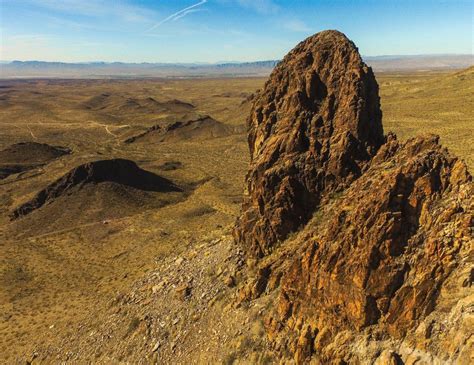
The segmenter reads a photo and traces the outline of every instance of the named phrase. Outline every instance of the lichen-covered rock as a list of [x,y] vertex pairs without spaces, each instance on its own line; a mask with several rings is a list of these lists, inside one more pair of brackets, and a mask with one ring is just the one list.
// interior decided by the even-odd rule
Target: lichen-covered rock
[[355,45],[338,31],[325,31],[308,38],[291,51],[273,71],[263,90],[254,98],[251,113],[248,119],[248,139],[251,156],[251,164],[247,177],[247,194],[243,206],[243,212],[236,226],[235,236],[253,256],[260,257],[269,252],[275,244],[307,222],[324,196],[345,187],[362,173],[367,163],[384,141],[377,84],[371,69],[364,64]]

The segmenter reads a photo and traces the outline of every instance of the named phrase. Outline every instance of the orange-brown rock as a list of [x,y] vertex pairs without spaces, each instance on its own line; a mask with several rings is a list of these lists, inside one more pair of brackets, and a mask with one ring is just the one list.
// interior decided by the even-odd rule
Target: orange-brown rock
[[[311,222],[302,231],[297,240],[304,249],[302,253],[294,256],[287,272],[283,275],[277,313],[269,321],[273,337],[296,343],[301,343],[301,328],[309,328],[316,334],[327,326],[334,334],[341,330],[359,331],[367,326],[376,325],[381,332],[396,338],[402,338],[434,310],[441,289],[460,261],[469,259],[460,250],[469,250],[471,235],[474,191],[472,181],[463,162],[450,156],[437,142],[436,137],[414,139],[402,144],[393,139],[381,148],[367,171],[344,192],[342,196],[328,205],[328,215],[320,222]],[[334,354],[326,351],[323,344],[322,348],[314,348],[314,352],[326,353],[322,360],[332,358]]]
[[474,185],[464,163],[451,155],[439,143],[437,136],[418,137],[400,143],[392,133],[383,138],[377,85],[371,71],[363,65],[354,45],[339,32],[325,31],[309,38],[289,53],[271,76],[264,89],[256,98],[249,121],[249,143],[252,160],[247,178],[248,193],[235,229],[236,240],[247,250],[247,256],[258,258],[254,277],[240,290],[240,298],[244,300],[271,293],[278,298],[265,317],[267,333],[276,353],[283,357],[289,354],[296,363],[347,364],[386,363],[469,363],[474,356],[473,325],[474,302],[473,273],[474,262],[473,239]]
[[236,225],[235,236],[253,256],[260,257],[271,251],[272,247],[309,220],[322,198],[329,193],[340,190],[361,175],[367,163],[384,141],[377,84],[371,69],[364,64],[355,45],[342,34],[336,31],[325,31],[308,38],[292,50],[273,71],[263,90],[255,96],[248,123],[248,140],[251,156],[251,164],[247,177],[247,194],[243,206],[243,212]]

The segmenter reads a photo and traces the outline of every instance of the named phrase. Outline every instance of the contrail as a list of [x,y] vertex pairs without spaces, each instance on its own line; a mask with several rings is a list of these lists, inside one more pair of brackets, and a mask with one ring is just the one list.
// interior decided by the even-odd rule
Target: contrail
[[180,18],[190,13],[195,12],[192,9],[204,4],[207,3],[207,0],[202,0],[195,4],[180,10],[169,16],[156,24],[147,30],[146,32],[149,32],[155,29],[161,25],[171,20],[175,20]]
[[202,11],[204,9],[191,9],[186,11],[182,13],[181,13],[173,18],[172,20],[174,21],[179,19],[191,13]]

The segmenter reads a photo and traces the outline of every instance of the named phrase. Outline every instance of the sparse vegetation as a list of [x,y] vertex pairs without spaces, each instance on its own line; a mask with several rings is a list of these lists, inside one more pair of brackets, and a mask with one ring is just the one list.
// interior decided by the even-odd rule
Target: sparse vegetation
[[182,163],[178,161],[168,161],[158,167],[158,169],[165,171],[170,171],[178,169],[182,167]]
[[[176,143],[124,144],[124,140],[162,122],[171,122],[178,111],[143,113],[87,108],[85,103],[103,93],[120,95],[119,100],[153,98],[157,100],[185,100],[220,122],[233,127],[243,125],[248,112],[248,103],[244,99],[264,84],[263,78],[236,79],[164,80],[76,80],[0,81],[7,88],[1,89],[0,150],[16,142],[37,141],[70,148],[72,153],[53,160],[48,165],[10,176],[0,182],[0,329],[1,333],[0,348],[5,364],[15,362],[18,354],[31,354],[38,343],[44,345],[74,334],[79,326],[85,326],[92,311],[98,321],[117,309],[117,316],[124,311],[119,300],[110,306],[112,299],[129,290],[131,286],[169,257],[194,250],[201,255],[208,251],[198,246],[214,232],[228,231],[240,210],[243,181],[247,169],[248,155],[245,132],[197,143],[190,140]],[[77,205],[57,202],[58,216],[45,215],[32,224],[10,221],[8,215],[13,209],[74,167],[92,160],[118,157],[131,159],[145,169],[166,177],[181,186],[193,186],[188,197],[172,206],[147,208],[147,199],[136,210],[115,216],[103,214],[113,201],[94,199],[95,205],[81,208],[82,200],[76,199]],[[426,132],[441,134],[442,143],[467,161],[472,170],[474,163],[474,143],[472,95],[472,73],[423,73],[419,74],[377,74],[380,85],[385,131],[395,131],[402,140]],[[260,350],[258,338],[263,336],[259,327],[223,360],[225,364],[234,364],[239,358]],[[99,217],[84,223],[77,219],[87,208],[94,209],[90,216]],[[124,327],[132,332],[141,324],[137,317],[125,322]],[[223,280],[215,275],[216,267],[202,272],[206,280]],[[316,225],[324,219],[324,211],[318,210],[311,221]],[[267,364],[272,362],[270,355],[260,354],[256,363]],[[55,218],[70,219],[67,227],[55,227]],[[193,317],[202,324],[208,319],[201,315]],[[249,262],[249,275],[255,274],[255,265]],[[175,340],[171,331],[168,337],[163,335],[167,343]],[[124,348],[121,356],[125,362],[129,350]],[[101,360],[107,351],[101,351],[96,354]],[[144,345],[149,353],[154,344]],[[250,304],[244,303],[241,308],[247,310]],[[12,260],[19,264],[12,268]],[[222,321],[231,320],[223,316]]]
[[215,209],[208,205],[204,205],[197,207],[183,214],[187,218],[198,217],[216,212],[216,210]]
[[139,318],[135,317],[133,317],[130,321],[127,332],[125,336],[128,336],[136,330],[140,324],[140,322]]

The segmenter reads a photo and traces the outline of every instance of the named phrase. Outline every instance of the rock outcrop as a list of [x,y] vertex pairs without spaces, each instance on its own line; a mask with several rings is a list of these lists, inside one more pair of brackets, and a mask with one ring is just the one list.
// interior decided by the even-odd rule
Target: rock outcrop
[[474,185],[464,163],[451,155],[439,144],[436,136],[418,137],[402,143],[393,134],[383,137],[377,84],[371,71],[362,62],[355,46],[340,32],[325,31],[308,38],[287,55],[272,74],[264,89],[255,99],[249,121],[249,140],[251,163],[247,179],[248,194],[245,198],[242,214],[236,223],[235,239],[245,249],[249,258],[257,258],[256,276],[241,289],[241,299],[253,299],[265,293],[278,296],[274,307],[269,309],[265,317],[267,333],[275,351],[283,357],[288,355],[298,363],[351,364],[376,363],[469,363],[474,353],[472,330],[474,305],[473,274],[474,257],[472,233],[474,204]]
[[[339,331],[357,332],[372,325],[382,335],[401,340],[422,323],[425,318],[435,310],[441,292],[448,289],[444,283],[457,270],[461,270],[467,285],[471,285],[468,268],[473,262],[469,255],[472,243],[473,184],[464,164],[441,148],[435,137],[414,139],[402,144],[393,139],[382,147],[368,170],[343,193],[341,197],[329,204],[322,222],[310,222],[297,240],[304,249],[292,258],[282,277],[277,315],[271,316],[268,322],[271,334],[279,344],[292,349],[297,359],[304,360],[317,351],[321,360],[327,361],[341,354],[333,348],[327,349],[328,343],[319,343],[322,333],[335,337]],[[447,361],[448,347],[437,353],[441,361]],[[342,359],[354,361],[351,354],[343,354]],[[301,346],[301,332],[305,332],[304,340],[307,345]]]
[[309,220],[315,209],[323,198],[346,187],[361,174],[384,141],[377,84],[371,69],[364,64],[354,44],[340,32],[320,32],[302,42],[281,61],[272,73],[264,88],[255,96],[248,123],[248,139],[251,157],[251,165],[247,177],[247,194],[243,207],[243,213],[236,226],[235,236],[253,256],[261,256],[271,251],[272,247]]
[[36,194],[34,198],[15,209],[11,215],[11,219],[15,219],[24,216],[39,208],[45,204],[50,203],[62,195],[74,188],[80,188],[89,184],[96,184],[104,182],[110,182],[140,190],[155,192],[178,192],[182,190],[170,181],[164,178],[142,169],[133,161],[122,159],[113,159],[94,161],[78,166]]

